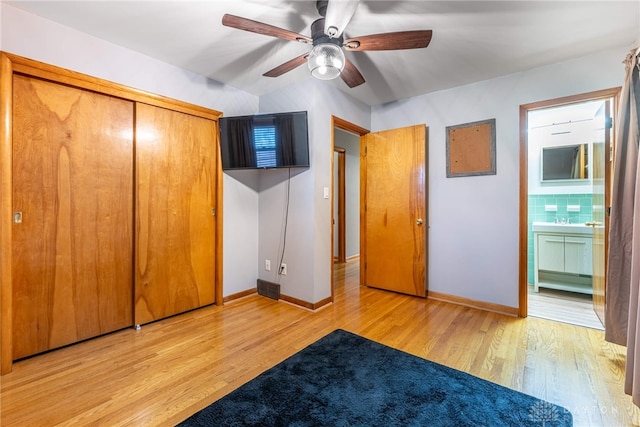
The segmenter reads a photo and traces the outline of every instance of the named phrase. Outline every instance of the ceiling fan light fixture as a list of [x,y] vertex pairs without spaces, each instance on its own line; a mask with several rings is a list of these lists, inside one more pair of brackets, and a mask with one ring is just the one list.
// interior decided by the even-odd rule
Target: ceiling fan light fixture
[[345,65],[345,58],[344,53],[340,47],[333,43],[322,43],[314,46],[309,55],[308,60],[308,65],[312,75],[316,78],[323,80],[328,80],[333,79],[339,76]]

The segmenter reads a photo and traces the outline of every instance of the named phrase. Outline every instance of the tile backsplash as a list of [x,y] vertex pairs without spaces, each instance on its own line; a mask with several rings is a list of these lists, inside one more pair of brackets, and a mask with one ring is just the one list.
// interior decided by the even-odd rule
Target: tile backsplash
[[[534,280],[533,251],[533,241],[532,222],[545,222],[568,221],[572,223],[583,223],[592,220],[592,194],[556,194],[542,195],[528,195],[528,283],[532,284]],[[574,211],[576,206],[579,206],[579,211]],[[556,206],[556,210],[552,209]]]

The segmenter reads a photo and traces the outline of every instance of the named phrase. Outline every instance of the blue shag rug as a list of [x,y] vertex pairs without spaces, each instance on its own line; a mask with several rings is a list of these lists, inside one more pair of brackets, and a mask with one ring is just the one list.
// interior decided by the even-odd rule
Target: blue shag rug
[[406,353],[342,330],[335,330],[184,421],[179,426],[452,426],[572,426],[572,414],[565,408],[442,365]]

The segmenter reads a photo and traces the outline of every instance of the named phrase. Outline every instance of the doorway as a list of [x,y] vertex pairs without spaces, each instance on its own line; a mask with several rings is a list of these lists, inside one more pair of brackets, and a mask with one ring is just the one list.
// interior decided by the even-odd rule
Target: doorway
[[608,227],[605,209],[609,205],[611,157],[613,136],[611,119],[619,88],[522,105],[520,113],[521,147],[521,176],[520,227],[521,231],[520,274],[520,315],[524,318],[528,315],[600,329],[604,312],[606,243]]
[[[336,147],[336,135],[343,129],[357,135],[361,164],[357,167],[359,175],[359,205],[358,209],[360,281],[362,285],[426,298],[427,256],[427,228],[428,222],[426,164],[427,140],[427,127],[423,124],[371,133],[336,117],[332,117],[332,152]],[[335,222],[335,196],[332,200],[332,221],[331,246],[334,254],[335,239],[333,230]],[[332,156],[331,173],[334,182],[339,154],[337,163]],[[332,297],[335,291],[335,279],[332,274]]]
[[333,236],[334,241],[333,252],[334,263],[345,263],[349,260],[353,260],[359,258],[359,250],[360,228],[359,223],[360,215],[360,135],[337,128],[333,130],[334,138],[333,213]]
[[[341,265],[357,263],[360,251],[359,243],[360,237],[360,196],[359,192],[360,184],[360,137],[370,132],[369,131],[345,120],[332,116],[332,130],[331,134],[333,151],[332,168],[332,238],[331,246],[333,252],[332,261],[334,265]],[[334,296],[337,276],[344,273],[344,268],[336,268],[332,267],[332,300]]]

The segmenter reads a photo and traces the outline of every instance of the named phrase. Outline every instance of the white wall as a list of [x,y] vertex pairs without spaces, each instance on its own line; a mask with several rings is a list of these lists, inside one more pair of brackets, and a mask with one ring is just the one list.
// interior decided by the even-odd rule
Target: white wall
[[[428,125],[429,153],[429,249],[428,280],[430,290],[456,296],[513,307],[518,306],[519,158],[519,106],[523,104],[619,86],[623,83],[624,69],[621,63],[628,51],[628,45],[617,49],[593,54],[589,56],[503,77],[424,95],[373,108],[371,122],[375,130],[387,129],[423,123]],[[446,178],[446,126],[482,120],[496,118],[497,174],[486,176]]]
[[273,268],[271,272],[264,271],[264,259],[277,259],[281,245],[283,230],[287,172],[274,170],[261,172],[259,228],[259,278],[271,281],[280,281],[282,294],[314,303],[331,296],[332,255],[331,238],[332,229],[331,218],[331,199],[323,199],[323,187],[331,188],[331,163],[333,154],[331,144],[331,114],[363,127],[369,128],[370,108],[333,87],[328,83],[310,78],[305,81],[260,98],[260,113],[304,110],[308,112],[311,168],[298,171],[291,181],[291,187],[286,249],[284,261],[287,265],[288,275],[277,277]]
[[[124,48],[23,11],[0,2],[0,50],[104,79],[135,88],[217,110],[227,115],[254,114],[258,109],[258,97]],[[249,179],[248,183],[239,181],[225,174],[223,184],[224,202],[224,296],[229,295],[255,286],[258,238],[257,231],[258,199],[257,186]]]

